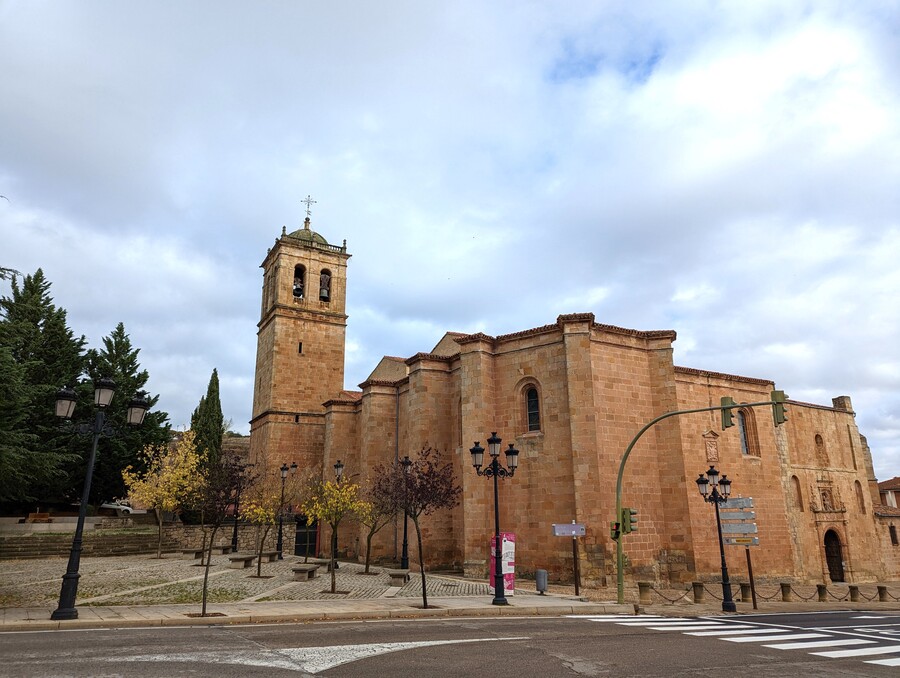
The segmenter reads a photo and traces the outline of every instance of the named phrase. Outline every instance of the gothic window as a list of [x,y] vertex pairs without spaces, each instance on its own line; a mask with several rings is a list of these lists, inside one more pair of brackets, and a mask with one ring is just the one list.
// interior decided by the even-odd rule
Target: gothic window
[[528,432],[541,430],[540,410],[539,395],[536,387],[528,386],[525,391],[526,419]]
[[861,485],[858,479],[855,483],[855,490],[858,507],[860,513],[865,514],[866,512],[864,496],[863,490]]
[[293,297],[296,299],[303,299],[305,292],[305,274],[306,272],[304,266],[297,264],[294,269],[293,288]]
[[760,457],[759,445],[754,416],[751,410],[746,408],[738,410],[737,415],[737,420],[740,438],[742,454],[746,455]]
[[795,506],[799,509],[800,512],[804,512],[804,508],[803,504],[802,493],[799,480],[796,476],[792,476],[791,481],[792,488],[793,492],[793,498]]
[[889,525],[889,532],[891,540],[892,545],[896,546],[900,544],[900,540],[898,540],[898,536],[896,528],[894,525]]
[[327,269],[322,269],[320,274],[319,295],[319,300],[326,303],[330,301],[331,295],[331,272]]
[[828,456],[822,436],[817,433],[814,440],[815,444],[816,456],[818,465],[825,469],[829,464]]

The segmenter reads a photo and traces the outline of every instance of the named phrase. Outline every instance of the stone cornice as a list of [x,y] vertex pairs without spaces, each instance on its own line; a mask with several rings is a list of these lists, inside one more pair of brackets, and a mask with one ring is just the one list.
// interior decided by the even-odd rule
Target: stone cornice
[[705,377],[733,381],[737,381],[752,384],[774,386],[774,381],[742,376],[684,367],[676,366],[674,368],[675,373],[688,374],[694,376]]

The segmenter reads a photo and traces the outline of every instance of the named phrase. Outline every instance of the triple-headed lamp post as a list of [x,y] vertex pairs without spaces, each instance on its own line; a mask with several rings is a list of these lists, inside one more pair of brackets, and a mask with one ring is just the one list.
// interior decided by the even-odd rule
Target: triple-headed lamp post
[[296,473],[298,466],[294,461],[289,467],[285,461],[280,468],[281,478],[281,490],[279,510],[279,524],[276,547],[278,555],[277,560],[283,560],[283,556],[282,552],[283,546],[283,524],[284,504],[285,484],[289,470],[292,476]]
[[[113,380],[108,378],[101,378],[95,384],[94,402],[96,409],[93,424],[82,424],[75,427],[75,432],[93,435],[91,452],[88,461],[76,529],[71,548],[66,572],[63,578],[58,608],[50,615],[52,620],[78,619],[78,612],[75,606],[79,577],[79,571],[83,531],[99,439],[100,435],[113,436],[115,431],[106,424],[105,409],[110,405],[116,386]],[[76,400],[76,392],[72,389],[65,387],[57,393],[55,410],[56,416],[67,420],[71,418],[74,412]],[[136,394],[129,403],[126,418],[128,425],[141,425],[150,404],[142,394]]]
[[498,478],[512,477],[518,466],[518,452],[511,443],[505,452],[507,465],[505,469],[500,463],[499,459],[501,439],[497,435],[495,431],[487,441],[491,460],[488,466],[482,470],[484,458],[484,450],[476,440],[474,447],[469,450],[472,455],[472,461],[478,475],[493,478],[495,512],[494,579],[495,593],[492,605],[507,605],[508,601],[505,596],[502,568],[502,544],[500,534],[499,503]]
[[717,526],[718,538],[721,561],[722,588],[723,594],[722,611],[727,612],[736,612],[736,605],[733,598],[726,562],[719,505],[727,501],[731,491],[731,481],[724,474],[719,479],[719,471],[711,465],[705,476],[702,472],[696,481],[699,490],[705,501],[714,504]]

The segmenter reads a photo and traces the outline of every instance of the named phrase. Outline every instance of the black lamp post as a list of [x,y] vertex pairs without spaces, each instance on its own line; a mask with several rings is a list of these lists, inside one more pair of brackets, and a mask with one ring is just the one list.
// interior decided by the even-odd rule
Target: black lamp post
[[[101,378],[95,384],[94,402],[96,409],[93,424],[82,424],[75,427],[75,432],[83,434],[93,434],[92,446],[87,467],[79,513],[66,572],[63,578],[58,608],[50,615],[52,620],[78,619],[78,612],[75,606],[79,577],[80,556],[82,549],[82,536],[99,438],[102,434],[108,437],[114,435],[114,430],[106,423],[105,408],[109,406],[116,388],[114,381],[108,378]],[[66,386],[57,393],[55,412],[57,416],[66,420],[71,419],[75,407],[76,397],[75,391]],[[126,421],[132,425],[140,425],[143,421],[149,405],[143,394],[138,394],[129,402]]]
[[241,485],[238,486],[235,492],[234,513],[234,522],[231,543],[231,552],[236,554],[238,546],[238,530],[239,508]]
[[278,560],[283,560],[283,525],[284,503],[285,483],[289,470],[292,476],[293,476],[299,466],[293,461],[289,468],[285,461],[280,468],[281,478],[281,491],[279,509],[279,527],[277,537],[276,550],[278,553]]
[[717,526],[718,538],[721,561],[722,588],[723,594],[722,611],[727,612],[736,612],[736,605],[733,599],[726,561],[719,507],[720,504],[727,502],[731,489],[731,482],[724,474],[719,479],[719,471],[711,465],[705,476],[702,472],[696,481],[699,490],[705,501],[714,504]]
[[404,478],[404,512],[403,535],[400,568],[409,570],[408,543],[408,531],[407,527],[408,519],[407,492],[408,494],[408,472],[412,462],[407,454],[400,463],[403,468]]
[[495,526],[495,570],[494,574],[495,588],[495,593],[492,605],[507,605],[508,601],[505,596],[501,563],[502,559],[502,545],[500,537],[499,504],[498,478],[512,477],[518,465],[518,452],[511,443],[505,452],[507,464],[506,468],[500,465],[499,458],[501,438],[497,437],[496,432],[492,432],[488,442],[491,459],[489,466],[482,470],[484,455],[484,450],[477,441],[474,447],[470,449],[474,466],[478,475],[493,478],[494,484]]

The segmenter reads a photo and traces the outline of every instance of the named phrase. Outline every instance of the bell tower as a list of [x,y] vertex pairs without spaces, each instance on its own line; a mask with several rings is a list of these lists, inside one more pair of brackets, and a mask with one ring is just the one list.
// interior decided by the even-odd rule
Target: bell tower
[[302,229],[287,234],[285,227],[262,263],[263,279],[251,426],[251,460],[265,458],[273,469],[295,460],[301,468],[319,465],[323,457],[325,438],[325,410],[322,403],[338,395],[343,388],[346,321],[346,272],[348,258],[345,240],[342,246],[328,244],[325,238],[311,229],[309,210],[311,199],[307,197],[307,215]]

